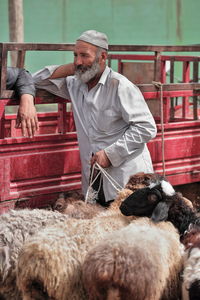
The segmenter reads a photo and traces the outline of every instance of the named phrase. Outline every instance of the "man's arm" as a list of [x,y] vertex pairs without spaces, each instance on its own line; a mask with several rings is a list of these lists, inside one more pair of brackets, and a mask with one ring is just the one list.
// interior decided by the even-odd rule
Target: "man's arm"
[[25,136],[27,130],[28,137],[32,137],[38,129],[38,122],[36,110],[34,105],[35,89],[33,79],[31,75],[28,71],[24,69],[8,67],[7,70],[7,80],[6,85],[7,83],[6,89],[14,89],[20,100],[16,123],[16,128],[19,128],[21,124],[21,128],[23,136]]
[[123,119],[129,124],[123,135],[111,145],[104,149],[106,155],[108,159],[114,167],[118,167],[122,163],[125,161],[128,156],[138,152],[143,148],[146,143],[156,136],[157,130],[155,122],[153,117],[148,107],[146,102],[143,97],[141,91],[135,86],[132,83],[124,87],[123,85],[118,87],[118,95],[121,106],[121,111]]
[[74,75],[74,64],[72,63],[68,64],[67,64],[59,66],[52,74],[49,78],[49,79],[64,78],[71,75]]

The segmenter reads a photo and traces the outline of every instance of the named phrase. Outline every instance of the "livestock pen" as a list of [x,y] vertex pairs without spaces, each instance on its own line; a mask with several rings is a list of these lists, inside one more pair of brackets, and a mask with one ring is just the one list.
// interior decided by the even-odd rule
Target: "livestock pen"
[[[15,128],[16,114],[6,113],[6,109],[18,103],[13,92],[6,90],[6,67],[8,63],[8,54],[12,51],[17,51],[18,55],[17,67],[24,67],[27,52],[36,51],[73,51],[74,44],[58,44],[0,43],[0,50],[0,213],[12,208],[21,207],[46,207],[52,204],[60,192],[71,190],[79,190],[81,186],[81,169],[76,131],[70,104],[68,100],[50,94],[44,91],[38,90],[35,100],[36,105],[44,106],[48,104],[57,103],[57,112],[38,112],[38,116],[40,128],[36,136],[32,138],[22,137],[20,130]],[[156,138],[149,142],[148,145],[152,158],[155,172],[166,176],[172,185],[188,190],[188,185],[193,185],[197,191],[194,196],[197,202],[199,196],[198,192],[200,179],[200,113],[199,104],[200,88],[199,75],[200,45],[176,46],[127,45],[109,45],[108,65],[114,68],[136,84],[140,89],[156,121],[158,132]]]

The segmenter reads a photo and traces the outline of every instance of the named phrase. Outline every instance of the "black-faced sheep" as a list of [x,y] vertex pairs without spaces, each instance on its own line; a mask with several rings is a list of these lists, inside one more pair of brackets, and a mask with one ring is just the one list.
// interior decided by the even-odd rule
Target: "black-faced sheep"
[[[150,217],[155,222],[166,220],[171,221],[175,227],[179,230],[181,240],[188,248],[190,243],[194,245],[190,249],[186,250],[186,256],[189,255],[186,261],[187,266],[185,266],[184,271],[183,299],[193,299],[197,300],[200,289],[199,261],[199,252],[198,246],[200,246],[199,242],[194,243],[195,239],[198,239],[198,234],[194,234],[194,229],[190,232],[191,227],[200,225],[200,220],[199,213],[194,209],[189,200],[183,197],[180,193],[176,193],[170,183],[162,180],[146,188],[137,191],[126,199],[121,205],[120,210],[126,215],[141,215]],[[189,296],[186,290],[189,289]]]
[[123,214],[127,216],[135,215],[136,216],[145,216],[149,217],[156,222],[163,221],[167,220],[172,222],[174,226],[178,229],[180,234],[183,234],[188,228],[189,224],[197,222],[198,218],[196,211],[193,207],[192,203],[188,199],[184,198],[181,194],[176,192],[170,183],[163,179],[156,182],[157,183],[153,182],[150,186],[136,191],[125,199],[120,206],[120,209]]
[[190,225],[188,229],[182,237],[181,241],[185,246],[184,264],[183,279],[183,300],[198,300],[200,296],[200,226],[193,224],[191,225]]
[[89,251],[84,262],[82,270],[83,276],[83,282],[88,295],[88,300],[106,300],[110,299],[127,300],[131,299],[138,300],[178,300],[181,296],[181,292],[180,273],[182,269],[182,249],[178,233],[174,226],[169,222],[163,222],[156,224],[147,218],[140,218],[134,221],[129,225],[106,236],[93,249]]

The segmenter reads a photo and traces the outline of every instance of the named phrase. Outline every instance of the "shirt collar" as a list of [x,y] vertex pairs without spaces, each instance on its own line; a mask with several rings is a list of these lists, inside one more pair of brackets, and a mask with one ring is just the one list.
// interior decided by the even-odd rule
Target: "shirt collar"
[[97,82],[104,85],[108,75],[110,71],[110,69],[107,65],[106,67],[100,78],[99,82]]

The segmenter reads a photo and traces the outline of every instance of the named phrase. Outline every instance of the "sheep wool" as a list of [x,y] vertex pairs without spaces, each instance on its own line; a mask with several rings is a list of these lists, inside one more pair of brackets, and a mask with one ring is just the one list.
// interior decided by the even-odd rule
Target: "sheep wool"
[[103,238],[105,234],[113,231],[128,225],[131,222],[119,212],[108,210],[93,219],[68,219],[64,224],[56,225],[53,227],[47,227],[30,238],[23,246],[19,256],[17,268],[17,285],[23,296],[23,299],[29,300],[42,299],[49,299],[47,296],[55,300],[82,300],[87,299],[85,293],[82,283],[81,276],[81,270],[82,264],[87,253],[97,242]]
[[190,300],[188,291],[191,289],[192,285],[193,284],[200,281],[200,251],[199,247],[194,247],[194,248],[186,250],[184,260],[185,262],[183,276],[183,300],[188,300],[189,298]]
[[162,222],[158,224],[153,224],[148,218],[141,218],[134,221],[129,225],[108,235],[102,240],[91,250],[88,253],[83,264],[83,282],[88,295],[88,300],[107,300],[111,299],[126,300],[176,300],[180,299],[181,292],[180,275],[182,268],[182,256],[183,248],[179,240],[179,235],[177,231],[170,222]]
[[200,226],[196,224],[191,223],[188,228],[188,229],[183,236],[181,240],[185,247],[184,260],[183,283],[182,291],[183,293],[182,299],[185,300],[197,300],[199,299],[200,291]]
[[2,296],[3,300],[20,300],[21,296],[16,286],[16,263],[20,249],[29,236],[33,236],[36,232],[43,228],[47,225],[52,225],[58,223],[63,222],[68,219],[68,215],[63,215],[59,213],[41,209],[36,209],[32,210],[28,209],[24,209],[20,210],[11,210],[8,212],[0,215],[0,300]]

